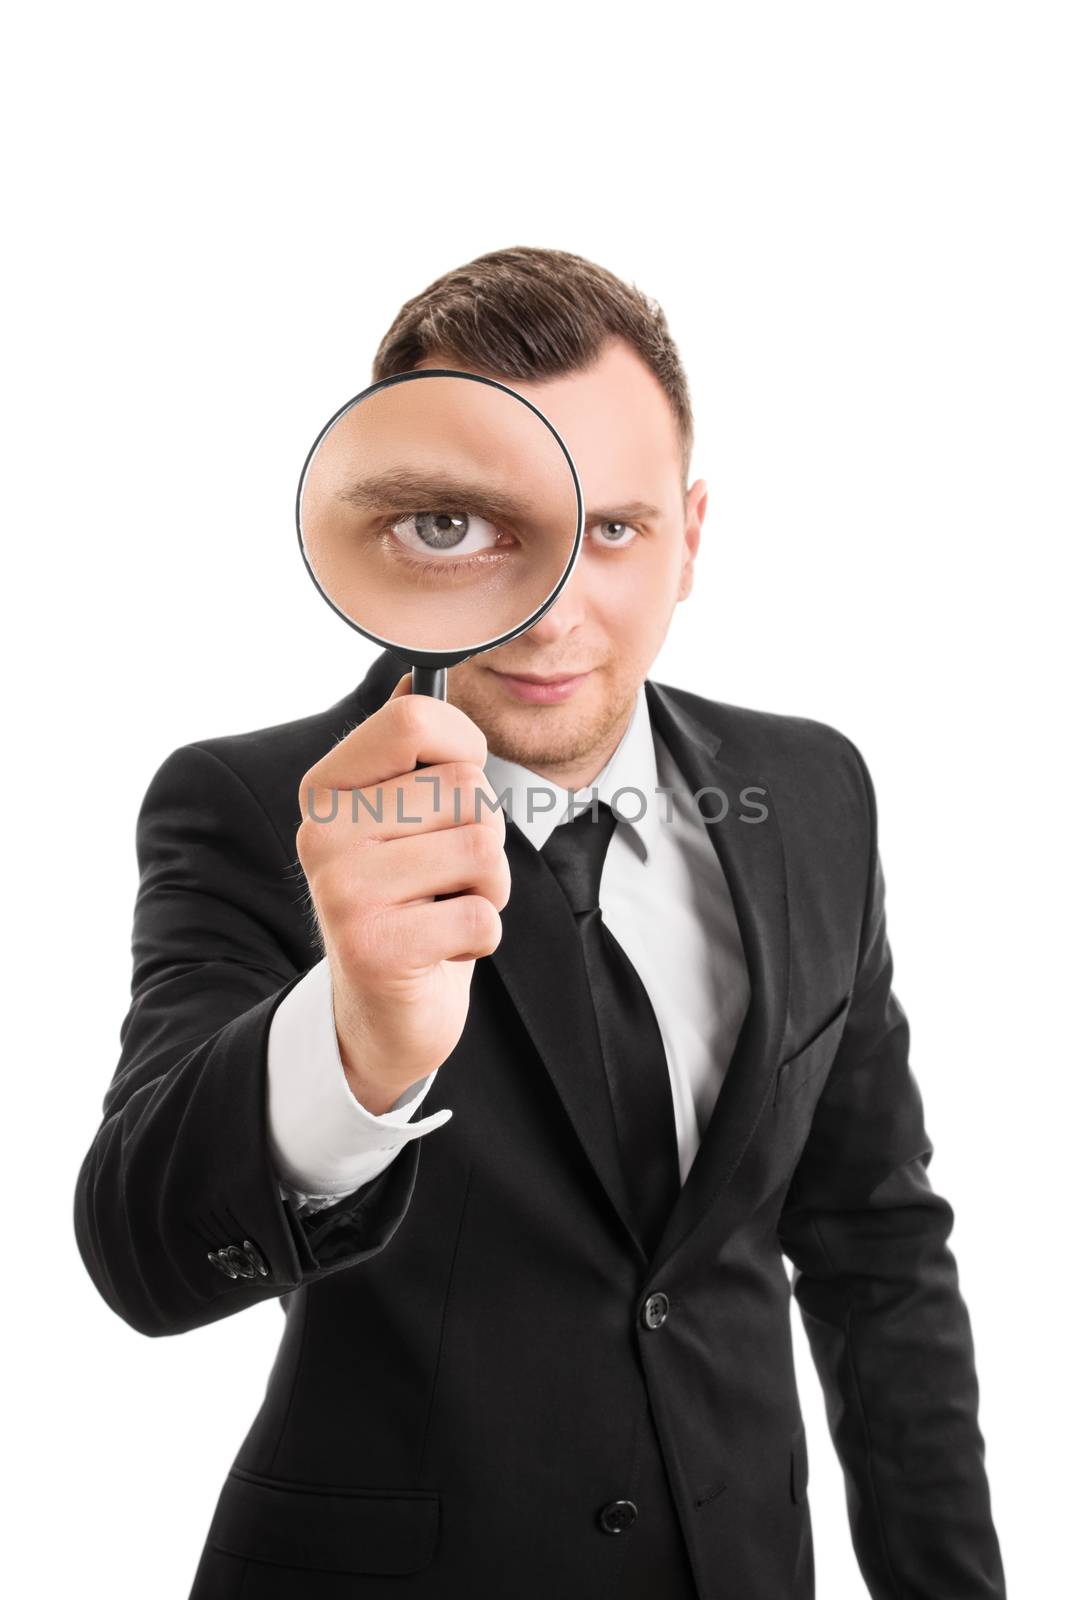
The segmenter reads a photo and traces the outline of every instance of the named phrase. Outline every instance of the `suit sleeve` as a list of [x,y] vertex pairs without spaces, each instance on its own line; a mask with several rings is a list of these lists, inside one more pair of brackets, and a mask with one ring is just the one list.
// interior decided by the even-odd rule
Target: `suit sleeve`
[[136,825],[140,879],[134,914],[132,1000],[120,1032],[121,1057],[104,1101],[103,1117],[77,1178],[74,1213],[76,1239],[87,1269],[104,1300],[135,1329],[151,1336],[178,1333],[212,1322],[373,1256],[387,1244],[407,1211],[416,1178],[420,1141],[412,1139],[381,1174],[338,1202],[304,1217],[283,1196],[271,1157],[267,1111],[267,1051],[272,1016],[308,965],[300,911],[307,886],[259,802],[235,772],[209,749],[189,744],[167,758],[149,785]]
[[971,1326],[948,1241],[955,1218],[951,1206],[932,1188],[927,1169],[932,1155],[919,1089],[909,1065],[909,1023],[892,987],[893,965],[886,924],[884,879],[878,850],[875,798],[866,764],[850,744],[860,768],[871,818],[866,901],[849,1017],[780,1217],[781,1247],[794,1264],[793,1287],[822,1387],[833,1443],[842,1466],[853,1545],[873,1600],[926,1600],[937,1594],[960,1600],[1004,1600],[1004,1577],[985,1470]]

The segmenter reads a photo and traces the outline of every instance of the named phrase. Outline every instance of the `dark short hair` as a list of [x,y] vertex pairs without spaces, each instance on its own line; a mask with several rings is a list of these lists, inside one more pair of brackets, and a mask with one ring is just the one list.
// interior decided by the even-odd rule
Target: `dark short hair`
[[501,380],[550,378],[581,370],[593,363],[612,336],[626,340],[664,389],[678,424],[684,475],[688,474],[693,438],[693,421],[688,385],[682,363],[659,304],[606,269],[576,254],[552,249],[518,246],[489,252],[441,276],[403,305],[376,351],[372,372],[374,382],[411,369],[421,360],[435,356],[480,368]]

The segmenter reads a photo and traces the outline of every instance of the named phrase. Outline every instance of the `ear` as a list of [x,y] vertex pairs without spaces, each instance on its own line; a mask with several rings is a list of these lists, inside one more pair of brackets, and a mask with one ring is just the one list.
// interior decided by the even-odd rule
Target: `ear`
[[692,590],[694,564],[699,547],[703,523],[707,507],[708,489],[705,480],[697,480],[686,494],[683,563],[679,580],[678,601],[686,599]]

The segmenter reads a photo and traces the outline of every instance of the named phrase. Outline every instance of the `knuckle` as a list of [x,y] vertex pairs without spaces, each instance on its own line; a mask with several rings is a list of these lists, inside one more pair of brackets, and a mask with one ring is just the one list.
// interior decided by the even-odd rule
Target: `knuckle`
[[467,760],[457,762],[461,775],[461,780],[472,788],[477,787],[486,787],[487,781],[483,766],[475,761]]
[[475,802],[475,792],[479,789],[487,790],[488,784],[483,768],[474,762],[462,760],[456,760],[447,764],[447,781],[452,787],[470,807],[473,814]]
[[384,931],[378,919],[364,913],[359,915],[350,915],[335,940],[339,958],[344,969],[347,973],[365,976],[372,974],[383,959]]
[[406,695],[388,703],[387,707],[402,733],[417,740],[424,736],[429,727],[429,713],[433,702],[424,695]]
[[300,810],[304,822],[309,822],[323,826],[336,819],[341,810],[341,792],[334,784],[330,784],[321,778],[317,781],[306,780],[300,791]]
[[499,935],[500,920],[496,909],[488,899],[480,895],[464,896],[463,917],[464,936],[470,939],[472,947],[479,948],[494,943]]
[[461,713],[465,723],[467,732],[476,752],[475,759],[479,767],[483,767],[488,754],[487,736],[481,728],[465,713]]
[[501,853],[502,845],[496,830],[490,824],[480,821],[475,821],[464,825],[461,831],[464,837],[464,847],[471,862],[476,866],[481,867],[493,865]]
[[305,817],[297,829],[295,840],[298,859],[305,870],[319,858],[317,848],[321,835],[321,827]]
[[458,759],[451,759],[440,764],[442,781],[457,786],[462,786],[466,779],[466,774],[470,764]]

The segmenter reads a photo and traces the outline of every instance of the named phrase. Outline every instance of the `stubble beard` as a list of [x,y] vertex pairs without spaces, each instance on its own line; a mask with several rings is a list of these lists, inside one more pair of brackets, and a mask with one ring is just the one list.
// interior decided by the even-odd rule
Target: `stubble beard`
[[566,702],[553,706],[517,705],[503,700],[502,693],[484,682],[476,672],[469,682],[459,680],[459,669],[450,674],[449,698],[483,730],[491,754],[539,772],[594,761],[599,769],[625,731],[633,705],[636,686],[626,687],[611,683],[588,708]]

